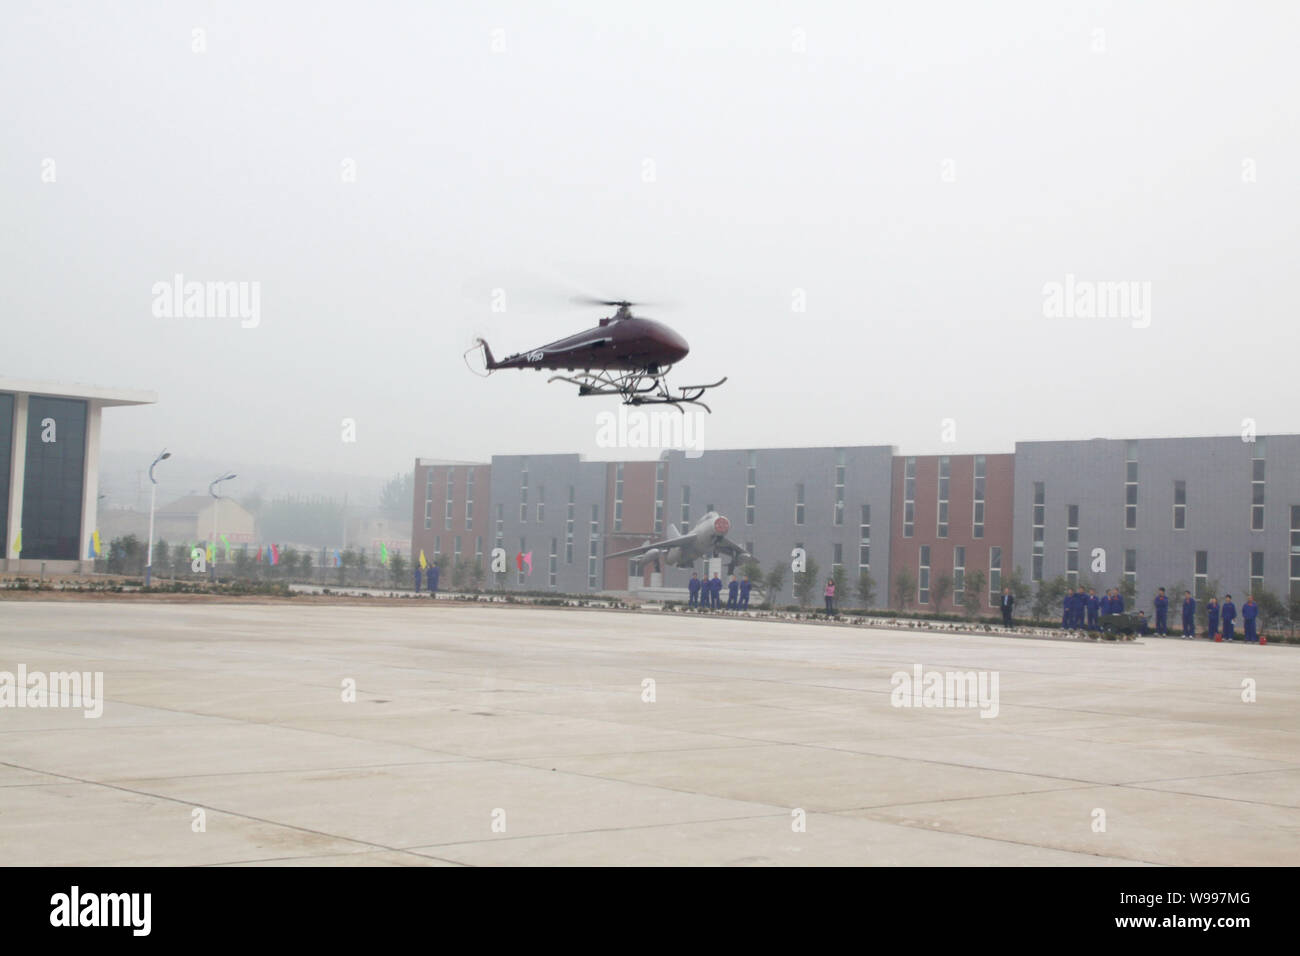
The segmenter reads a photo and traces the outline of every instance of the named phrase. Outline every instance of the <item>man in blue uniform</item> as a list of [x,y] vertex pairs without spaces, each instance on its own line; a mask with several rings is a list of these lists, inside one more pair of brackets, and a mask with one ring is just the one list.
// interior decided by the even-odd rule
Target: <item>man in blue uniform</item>
[[1062,629],[1067,629],[1072,626],[1074,609],[1075,597],[1074,589],[1069,589],[1064,596],[1063,601],[1063,610],[1061,624]]
[[688,584],[689,598],[688,607],[698,607],[701,587],[701,582],[698,576],[698,572],[693,572],[692,576]]
[[421,589],[421,568],[418,562],[413,562],[414,584],[414,590],[417,595]]
[[1098,629],[1099,625],[1099,615],[1101,606],[1101,602],[1094,587],[1089,592],[1087,603],[1087,628],[1094,631]]
[[1114,589],[1112,603],[1112,613],[1123,613],[1125,608],[1125,604],[1122,592],[1118,589]]
[[1246,642],[1258,642],[1258,636],[1256,630],[1256,620],[1258,616],[1259,607],[1255,601],[1252,594],[1248,594],[1247,600],[1242,609],[1242,616]]
[[1230,594],[1227,594],[1221,610],[1222,630],[1224,640],[1229,642],[1233,640],[1235,632],[1234,625],[1237,614],[1237,610]]
[[741,581],[740,586],[740,604],[739,606],[741,610],[747,610],[752,585],[748,577],[744,576]]
[[1156,622],[1155,629],[1157,634],[1161,636],[1167,636],[1167,614],[1169,601],[1164,588],[1160,587],[1154,601]]
[[1143,611],[1138,611],[1137,629],[1138,633],[1145,636],[1151,633],[1149,627],[1148,622]]
[[1185,591],[1182,607],[1182,635],[1184,639],[1194,639],[1194,622],[1196,607],[1196,601],[1192,596],[1190,591]]
[[739,597],[739,584],[734,574],[732,574],[728,583],[728,590],[727,609],[732,610],[738,609]]
[[436,599],[440,572],[436,562],[427,569],[426,577],[428,590],[432,598]]
[[711,598],[710,605],[712,609],[719,609],[721,606],[720,596],[722,588],[722,582],[718,572],[714,572],[714,576],[710,582],[710,596]]
[[1207,636],[1210,640],[1214,640],[1219,631],[1220,611],[1217,598],[1212,595],[1207,604]]

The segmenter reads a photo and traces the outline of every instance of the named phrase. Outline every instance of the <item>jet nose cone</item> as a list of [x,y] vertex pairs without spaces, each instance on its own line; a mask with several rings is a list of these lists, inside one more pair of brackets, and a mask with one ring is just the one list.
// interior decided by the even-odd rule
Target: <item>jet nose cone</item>
[[729,531],[730,523],[726,517],[720,516],[715,520],[714,525],[715,533],[722,535],[724,535]]

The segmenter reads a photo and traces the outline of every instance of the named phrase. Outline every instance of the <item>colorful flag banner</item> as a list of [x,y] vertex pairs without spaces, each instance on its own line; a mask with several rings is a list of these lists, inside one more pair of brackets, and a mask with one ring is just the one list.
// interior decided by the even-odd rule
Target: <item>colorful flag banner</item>
[[20,555],[22,550],[22,533],[21,528],[18,531],[13,544],[13,549],[15,553]]
[[231,557],[232,551],[231,544],[227,537],[223,533],[220,537],[225,547],[226,560],[231,562]]
[[278,545],[272,544],[270,547],[271,565],[278,565],[279,559],[279,550]]
[[387,566],[389,558],[387,549],[385,543],[381,542],[380,547],[380,563]]
[[340,567],[342,563],[341,559],[341,555],[339,550],[335,549],[333,554],[334,566],[336,567]]
[[421,548],[419,556],[419,567],[424,570],[428,565],[424,551]]

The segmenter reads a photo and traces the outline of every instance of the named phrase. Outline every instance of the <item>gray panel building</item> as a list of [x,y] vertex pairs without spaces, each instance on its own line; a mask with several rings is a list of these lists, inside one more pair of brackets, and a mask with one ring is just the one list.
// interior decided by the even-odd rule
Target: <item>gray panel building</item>
[[[1139,608],[1150,612],[1155,589],[1164,586],[1171,596],[1171,619],[1175,619],[1180,590],[1217,585],[1219,593],[1232,592],[1239,605],[1249,591],[1262,585],[1281,598],[1300,591],[1300,436],[1265,436],[1248,443],[1238,437],[1029,442],[1016,444],[1014,554],[1034,582],[1064,575],[1076,582],[1080,576],[1098,588],[1119,586],[1126,577],[1135,584]],[[1093,572],[1094,549],[1104,549],[1106,572]]]
[[[604,589],[604,562],[605,502],[607,463],[582,461],[578,454],[549,455],[495,455],[491,461],[491,521],[489,531],[491,546],[504,548],[509,566],[504,585],[511,590],[555,590],[566,594]],[[532,552],[532,573],[519,572],[515,565],[515,555],[520,552]]]
[[[842,564],[850,582],[856,583],[861,568],[868,566],[876,582],[878,599],[883,601],[889,578],[891,464],[895,449],[890,446],[835,447],[706,451],[694,458],[681,451],[667,451],[666,519],[684,531],[712,508],[731,520],[730,538],[751,550],[766,572],[778,561],[790,562],[792,548],[802,546],[828,577],[836,563]],[[665,568],[664,586],[685,586],[690,572]],[[792,582],[789,575],[780,601],[792,600]],[[856,603],[854,594],[839,596],[842,604]]]

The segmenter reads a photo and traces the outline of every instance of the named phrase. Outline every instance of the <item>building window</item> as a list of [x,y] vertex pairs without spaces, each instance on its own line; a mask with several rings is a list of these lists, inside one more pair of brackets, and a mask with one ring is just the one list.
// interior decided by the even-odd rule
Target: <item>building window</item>
[[1289,555],[1289,592],[1291,600],[1300,600],[1300,505],[1292,505],[1290,509],[1291,515],[1291,525]]
[[1264,531],[1265,473],[1265,446],[1263,438],[1259,438],[1252,444],[1252,501],[1250,525],[1252,531]]
[[1172,526],[1174,530],[1185,530],[1186,526],[1186,482],[1178,479],[1174,484],[1173,522]]
[[1264,551],[1252,551],[1250,557],[1250,585],[1251,593],[1258,595],[1264,589]]
[[846,460],[845,453],[842,449],[837,451],[837,462],[835,476],[835,497],[833,517],[834,525],[841,527],[844,523],[844,497],[846,474]]
[[435,535],[434,553],[440,561],[442,556],[441,547],[441,539],[440,535]]
[[865,504],[860,506],[860,528],[859,561],[860,570],[868,570],[870,565],[870,549],[871,523],[870,506]]
[[430,468],[427,473],[426,484],[425,522],[424,526],[426,530],[432,529],[432,521],[434,490],[434,469]]
[[444,521],[445,525],[444,530],[451,530],[453,527],[453,502],[454,480],[454,469],[448,467],[447,472]]
[[496,529],[496,537],[498,541],[498,546],[500,546],[500,542],[503,537],[504,525],[504,506],[499,503],[497,508]]
[[916,470],[916,459],[908,456],[905,460],[904,487],[904,517],[903,534],[904,538],[912,538],[914,533]]
[[974,466],[974,486],[972,534],[974,539],[980,539],[984,538],[986,495],[986,457],[982,455],[976,455]]
[[681,489],[682,493],[681,502],[681,523],[683,532],[689,529],[690,521],[690,486],[684,484]]
[[1130,440],[1126,444],[1125,514],[1125,528],[1131,530],[1137,528],[1138,474],[1137,451],[1137,441]]
[[475,469],[471,468],[467,472],[466,495],[465,526],[465,530],[473,530],[473,512]]
[[527,458],[522,460],[521,473],[521,480],[519,514],[519,521],[522,523],[527,521],[528,489],[528,477]]
[[614,519],[613,529],[617,532],[622,530],[623,512],[624,468],[623,463],[617,463],[616,468],[615,484]]
[[480,568],[482,567],[483,549],[483,540],[482,536],[477,536],[475,544],[475,565]]
[[805,504],[804,497],[805,487],[803,483],[797,483],[796,490],[795,525],[803,525],[805,518]]
[[745,522],[747,526],[752,526],[755,521],[756,495],[756,453],[750,450],[747,461],[747,476]]
[[570,566],[573,562],[573,548],[575,521],[575,489],[571,484],[568,488],[568,500],[566,516],[565,546],[566,564]]
[[948,538],[949,522],[950,457],[942,456],[939,461],[938,498],[937,538]]
[[1201,550],[1195,552],[1194,563],[1194,592],[1198,600],[1207,600],[1209,596],[1206,592],[1208,581],[1208,551]]
[[928,604],[930,593],[930,545],[921,545],[920,550],[918,572],[918,604]]
[[462,546],[461,545],[462,539],[460,535],[456,535],[454,538],[453,567],[457,564],[459,564],[461,559]]
[[548,581],[549,587],[553,589],[557,587],[558,562],[557,551],[558,539],[553,537],[551,540],[551,545],[549,557],[549,577]]
[[665,491],[665,463],[661,461],[656,463],[655,490],[654,531],[657,535],[663,532],[663,526]]
[[1134,593],[1136,596],[1137,580],[1137,551],[1134,549],[1126,549],[1124,553],[1124,577],[1125,581],[1131,584]]
[[1045,483],[1037,480],[1033,485],[1032,539],[1031,577],[1034,582],[1042,582],[1044,574],[1045,528]]
[[843,563],[843,547],[842,543],[833,543],[833,554],[831,570],[833,575],[836,569],[841,568]]
[[[517,584],[523,585],[526,581],[525,572],[521,566],[517,570]],[[526,538],[522,536],[519,539],[519,553],[522,554],[526,552]]]
[[536,519],[538,523],[544,523],[545,501],[545,484],[540,484],[538,488],[538,500],[536,506]]
[[990,607],[1000,605],[1000,593],[1002,589],[1002,547],[990,547],[988,584],[989,588],[988,603]]
[[1079,505],[1067,505],[1067,582],[1071,588],[1078,587],[1079,567]]
[[594,590],[598,587],[597,563],[599,536],[598,505],[592,504],[589,531],[588,582],[589,589]]
[[954,605],[959,606],[963,603],[964,589],[965,555],[966,548],[958,545],[954,548],[953,567],[953,599]]

